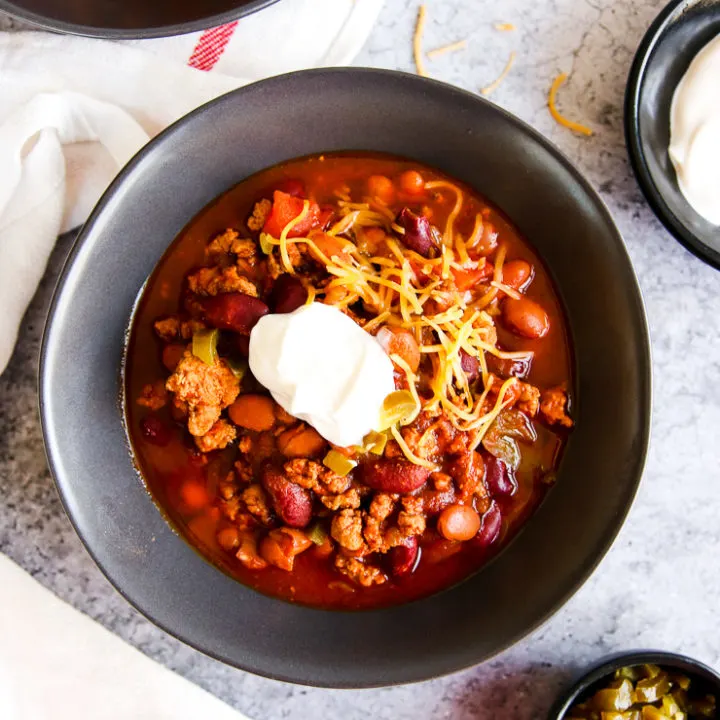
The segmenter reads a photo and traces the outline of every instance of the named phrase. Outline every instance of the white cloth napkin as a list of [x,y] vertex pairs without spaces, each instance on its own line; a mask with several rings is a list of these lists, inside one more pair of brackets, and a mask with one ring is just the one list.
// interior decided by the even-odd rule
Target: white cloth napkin
[[215,697],[151,660],[98,624],[60,600],[7,558],[0,556],[0,712],[4,720],[248,720]]
[[364,44],[384,0],[282,0],[271,7],[222,28],[166,39],[114,42],[36,32],[0,34],[0,308],[0,373],[5,369],[15,343],[20,321],[43,273],[57,235],[82,223],[110,181],[137,150],[161,129],[204,102],[248,82],[295,69],[348,64]]

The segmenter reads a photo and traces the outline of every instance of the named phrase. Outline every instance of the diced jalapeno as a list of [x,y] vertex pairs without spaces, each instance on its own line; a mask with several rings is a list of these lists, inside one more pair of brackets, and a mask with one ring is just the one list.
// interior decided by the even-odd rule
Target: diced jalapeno
[[323,460],[323,464],[338,475],[345,476],[357,466],[357,462],[350,458],[335,450],[330,450]]
[[201,360],[208,365],[214,365],[218,357],[217,350],[217,346],[219,338],[219,330],[215,329],[206,329],[195,332],[192,339],[192,353]]

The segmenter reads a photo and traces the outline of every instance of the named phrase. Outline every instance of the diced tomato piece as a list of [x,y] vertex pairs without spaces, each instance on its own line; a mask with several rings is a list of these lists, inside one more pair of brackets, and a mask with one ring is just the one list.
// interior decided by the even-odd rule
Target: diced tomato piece
[[[274,194],[271,212],[265,223],[263,230],[278,239],[285,227],[302,213],[305,201],[301,198],[276,190]],[[320,207],[315,203],[311,201],[307,215],[290,230],[287,237],[301,237],[306,235],[310,230],[319,226],[320,220]]]
[[470,290],[474,285],[492,275],[493,269],[489,263],[482,263],[478,268],[465,270],[458,270],[454,268],[451,269],[455,282],[456,287],[460,291]]

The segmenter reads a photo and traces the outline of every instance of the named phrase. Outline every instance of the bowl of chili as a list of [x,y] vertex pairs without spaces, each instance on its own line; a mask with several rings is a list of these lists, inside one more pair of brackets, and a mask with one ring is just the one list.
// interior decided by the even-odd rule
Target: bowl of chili
[[[621,526],[639,481],[648,440],[650,388],[648,338],[641,298],[622,240],[600,199],[560,152],[520,121],[475,96],[436,82],[387,71],[345,69],[303,72],[265,81],[220,98],[178,122],[131,161],[96,208],[71,255],[54,300],[42,348],[41,411],[48,455],[63,501],[81,538],[114,585],[154,622],[200,650],[235,666],[278,679],[330,687],[370,687],[422,680],[469,666],[495,655],[550,617],[590,574]],[[265,365],[252,362],[256,331],[271,321],[293,324],[309,303],[329,306],[334,327],[358,326],[388,353],[396,390],[386,398],[389,421],[351,448],[330,445],[281,395],[256,382]]]

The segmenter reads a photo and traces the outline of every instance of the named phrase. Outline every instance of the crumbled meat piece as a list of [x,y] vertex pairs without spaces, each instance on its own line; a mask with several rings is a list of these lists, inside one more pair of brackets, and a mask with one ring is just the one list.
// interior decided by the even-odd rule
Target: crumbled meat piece
[[249,454],[251,452],[253,444],[252,439],[249,435],[245,435],[240,438],[238,445],[238,449],[241,453],[245,454]]
[[270,458],[276,452],[276,442],[272,432],[264,432],[256,437],[253,447],[253,458],[257,464],[261,464],[263,460]]
[[233,229],[228,229],[214,238],[209,244],[207,248],[208,255],[213,259],[221,259],[223,255],[232,254],[239,258],[250,260],[252,265],[257,254],[257,245],[253,240],[249,239],[241,238],[238,232]]
[[247,225],[248,229],[254,232],[261,231],[272,209],[272,202],[268,199],[262,199],[255,203],[251,216],[247,219]]
[[339,495],[347,491],[351,483],[351,479],[346,476],[341,476],[317,462],[304,458],[298,458],[285,463],[284,468],[285,474],[288,479],[306,489],[311,489],[319,495]]
[[218,493],[221,499],[228,500],[232,498],[236,495],[238,488],[238,484],[234,472],[229,472],[225,479],[219,482],[218,487]]
[[566,390],[562,386],[545,390],[541,395],[540,412],[542,416],[548,424],[557,424],[570,429],[573,425],[573,421],[567,414],[567,408],[568,398]]
[[364,587],[383,584],[387,581],[387,576],[378,568],[368,564],[356,558],[338,555],[335,560],[335,565],[338,570],[356,583]]
[[273,515],[269,505],[267,496],[261,485],[257,484],[252,484],[242,492],[242,499],[246,506],[249,513],[250,513],[264,525],[270,525],[273,519]]
[[271,254],[267,256],[267,266],[268,274],[271,279],[275,280],[281,275],[285,272],[284,268],[281,262],[274,251]]
[[405,457],[398,443],[394,440],[389,440],[386,445],[384,453],[384,457],[388,459],[399,458],[403,458]]
[[403,509],[399,512],[397,522],[398,528],[405,537],[420,535],[426,530],[426,521],[424,513],[424,505],[422,497],[406,496],[401,499]]
[[226,518],[232,522],[236,522],[242,507],[242,505],[240,497],[236,495],[220,503],[220,507],[221,511]]
[[203,435],[195,437],[195,442],[199,450],[206,453],[224,448],[234,440],[236,436],[236,428],[225,420],[221,419],[214,423],[208,432]]
[[162,341],[169,342],[175,340],[179,336],[180,328],[180,319],[174,316],[170,316],[159,320],[156,320],[153,325],[155,332]]
[[487,492],[484,482],[484,462],[481,455],[475,451],[469,451],[464,454],[459,456],[452,464],[450,472],[457,486],[459,499],[468,499],[476,494],[481,497],[485,496]]
[[187,277],[189,290],[196,294],[204,296],[213,296],[223,293],[241,293],[253,297],[258,297],[258,292],[255,284],[239,272],[236,266],[222,268],[215,266],[202,268]]
[[440,472],[436,472],[431,475],[431,480],[433,484],[434,489],[438,491],[443,492],[451,489],[452,485],[452,477],[444,473]]
[[362,518],[361,513],[357,510],[349,509],[345,509],[334,515],[331,525],[331,536],[343,547],[351,551],[356,551],[361,549],[364,543],[362,529]]
[[240,457],[234,464],[235,473],[239,481],[243,483],[248,483],[252,481],[254,476],[254,471],[251,463],[246,457]]
[[256,537],[254,533],[246,532],[241,534],[240,546],[236,554],[237,559],[250,570],[261,570],[266,568],[268,564],[258,553]]
[[377,520],[382,521],[388,518],[394,511],[397,497],[387,493],[379,492],[374,495],[369,508],[369,515]]
[[540,392],[538,388],[528,383],[520,382],[520,387],[521,393],[517,405],[517,409],[525,413],[531,418],[536,416],[538,412],[540,403]]
[[193,436],[202,436],[210,430],[220,417],[222,410],[231,404],[239,394],[240,384],[239,380],[223,360],[217,359],[212,366],[205,363],[187,350],[175,371],[167,380],[166,389],[175,394],[176,400],[187,404],[189,414],[188,421],[188,429]]
[[167,393],[163,381],[161,380],[154,383],[148,384],[143,387],[141,396],[137,400],[137,404],[148,408],[152,410],[158,410],[166,405],[167,401]]
[[357,488],[351,488],[344,493],[337,495],[329,495],[321,496],[320,500],[324,506],[331,510],[336,511],[342,509],[356,509],[360,507],[361,501],[361,495]]
[[412,452],[419,457],[425,459],[435,458],[439,452],[437,437],[432,428],[422,432],[412,427],[407,427],[402,429],[402,435],[405,441]]
[[202,321],[191,319],[192,320],[182,321],[180,325],[180,337],[185,340],[189,340],[197,332],[206,328],[206,325]]

